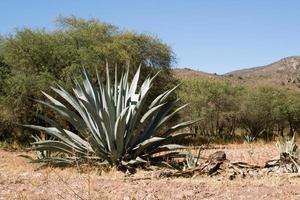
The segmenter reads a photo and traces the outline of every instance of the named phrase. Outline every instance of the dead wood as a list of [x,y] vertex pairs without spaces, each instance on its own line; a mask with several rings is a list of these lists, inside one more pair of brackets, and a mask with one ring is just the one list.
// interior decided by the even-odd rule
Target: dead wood
[[267,161],[264,168],[268,168],[269,170],[269,172],[273,172],[292,173],[300,173],[300,160],[296,157],[286,152],[282,152],[284,153],[281,153],[279,158],[278,159],[274,159]]
[[269,173],[287,173],[291,174],[300,173],[300,163],[298,158],[294,157],[289,154],[282,154],[279,159],[274,159],[267,161],[265,165],[263,166],[254,165],[243,162],[232,162],[226,158],[226,155],[224,151],[218,151],[208,156],[206,161],[202,164],[196,167],[188,169],[184,171],[178,171],[174,173],[169,173],[167,177],[190,177],[202,175],[207,175],[211,176],[218,175],[226,175],[230,180],[238,176],[242,177],[251,176],[255,176],[260,174]]

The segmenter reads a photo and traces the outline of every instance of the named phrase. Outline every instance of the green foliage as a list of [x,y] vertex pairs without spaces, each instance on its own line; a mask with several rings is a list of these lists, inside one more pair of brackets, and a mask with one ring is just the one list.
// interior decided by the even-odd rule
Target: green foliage
[[[37,141],[33,143],[33,149],[39,152],[47,151],[47,154],[42,153],[43,156],[38,158],[37,162],[43,162],[55,164],[71,164],[77,162],[88,162],[85,160],[94,160],[108,163],[115,166],[122,166],[133,165],[159,159],[164,159],[171,155],[176,155],[169,151],[184,148],[180,145],[172,144],[175,139],[185,137],[187,133],[181,133],[173,134],[178,130],[191,125],[194,121],[189,121],[174,125],[169,128],[164,129],[164,124],[170,120],[174,115],[185,107],[185,105],[173,110],[178,100],[168,101],[168,97],[176,88],[171,89],[157,96],[149,106],[145,103],[153,83],[155,76],[146,78],[138,89],[138,85],[141,68],[138,69],[131,83],[128,82],[129,71],[128,70],[118,79],[117,70],[115,76],[114,83],[111,82],[108,66],[107,67],[107,73],[106,84],[103,84],[98,73],[97,78],[98,85],[94,83],[85,69],[82,73],[82,84],[75,80],[75,86],[73,89],[74,95],[72,95],[60,86],[57,88],[52,88],[63,100],[58,100],[45,93],[44,94],[50,102],[40,101],[36,101],[50,108],[59,114],[75,128],[76,132],[69,130],[63,128],[60,123],[46,117],[40,117],[51,125],[51,127],[47,127],[32,125],[26,126],[46,133],[54,139],[42,140],[36,137]],[[65,102],[67,102],[71,108],[69,108]]]
[[10,72],[10,67],[3,61],[3,57],[0,55],[0,95],[3,96],[4,94],[4,88],[5,78],[6,80],[9,76]]
[[285,100],[287,111],[285,116],[287,116],[287,120],[291,135],[297,131],[298,133],[300,129],[300,100],[299,102],[300,97],[300,93],[296,92],[289,92]]
[[208,79],[184,80],[182,85],[178,94],[183,103],[190,103],[189,108],[180,114],[187,119],[201,118],[199,122],[194,124],[190,128],[200,135],[211,140],[217,141],[221,140],[226,142],[227,140],[244,138],[245,140],[250,142],[260,137],[266,140],[271,140],[276,135],[292,134],[299,130],[300,118],[300,93],[296,91],[288,91],[276,88],[260,86],[256,87],[245,86],[240,86],[225,80]]
[[228,82],[219,81],[215,80],[185,80],[183,83],[178,95],[182,100],[184,102],[189,102],[190,106],[188,111],[183,114],[187,119],[195,119],[199,118],[201,119],[197,124],[193,125],[194,130],[202,135],[219,136],[224,133],[231,134],[235,131],[236,123],[238,116],[234,114],[239,110],[239,99],[236,97],[242,92],[243,88],[239,87],[233,85]]
[[265,131],[269,124],[272,123],[271,115],[272,109],[272,102],[273,91],[269,88],[265,88],[251,89],[249,88],[245,93],[242,98],[241,115],[241,126],[249,133],[252,138],[256,138],[260,135],[261,135],[263,131]]
[[[169,71],[171,65],[174,60],[174,56],[170,47],[157,38],[150,35],[120,30],[116,27],[110,24],[103,23],[97,20],[86,20],[74,17],[61,17],[57,20],[58,28],[51,32],[44,30],[18,29],[16,33],[1,40],[0,51],[0,90],[3,94],[0,103],[0,107],[5,108],[0,117],[0,126],[2,122],[16,126],[13,123],[36,123],[35,119],[36,113],[42,114],[46,112],[30,99],[40,98],[40,90],[47,91],[50,85],[54,83],[58,83],[64,86],[67,90],[71,90],[73,77],[79,78],[81,66],[86,66],[92,72],[96,66],[101,75],[105,72],[105,61],[108,60],[113,67],[108,70],[113,71],[114,66],[117,66],[119,71],[124,70],[123,64],[129,63],[133,66],[143,65],[143,69],[140,77],[145,78],[149,73],[153,75],[158,71],[162,70],[153,86],[154,90],[151,91],[149,95],[154,97],[164,91],[173,87],[177,84]],[[8,132],[20,132],[22,135],[23,129],[19,130],[11,130]],[[91,78],[96,79],[96,74],[93,73]],[[133,77],[134,74],[130,73],[128,77]],[[32,113],[27,111],[32,109]],[[99,78],[103,80],[104,76]]]
[[[43,109],[33,101],[33,98],[38,98],[42,96],[37,94],[42,90],[50,86],[48,84],[55,85],[55,78],[48,73],[42,72],[38,74],[29,75],[19,74],[6,78],[3,91],[5,95],[2,98],[0,107],[1,111],[0,116],[0,128],[2,136],[5,139],[11,138],[20,142],[24,143],[28,142],[29,134],[21,130],[16,124],[21,121],[29,121],[37,123],[36,119],[33,117],[38,113],[43,112]],[[10,132],[15,130],[16,134],[12,135],[11,136]]]

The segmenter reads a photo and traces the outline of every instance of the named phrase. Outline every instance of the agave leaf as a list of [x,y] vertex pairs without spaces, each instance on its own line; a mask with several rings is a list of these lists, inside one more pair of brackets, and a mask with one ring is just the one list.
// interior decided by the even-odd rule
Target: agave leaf
[[179,84],[177,85],[168,91],[167,92],[160,100],[160,103],[166,101],[164,100],[168,100],[167,99],[173,91],[177,89],[181,84]]
[[143,97],[146,96],[148,93],[152,85],[152,83],[150,79],[151,78],[147,78],[143,83],[140,90],[140,94],[141,98],[145,98]]
[[156,97],[152,102],[149,107],[149,109],[150,109],[159,104],[161,99],[162,99],[165,94],[167,94],[168,91],[165,91],[165,92]]
[[124,91],[123,86],[123,82],[121,77],[121,80],[119,84],[119,89],[116,107],[116,115],[119,116],[121,112],[122,108],[122,96]]
[[136,92],[138,84],[140,74],[141,66],[141,65],[137,68],[139,69],[135,72],[137,73],[135,74],[131,84],[130,87],[127,98],[126,99],[127,102],[128,98],[132,98],[133,96]]
[[74,159],[67,158],[55,157],[50,157],[52,158],[48,158],[38,159],[30,162],[33,163],[45,163],[44,167],[46,165],[50,165],[56,167],[63,167],[67,166],[74,165],[74,163],[77,161]]
[[[167,136],[165,139],[152,145],[147,147],[144,151],[147,153],[147,152],[151,152],[159,147],[176,147],[174,148],[181,147],[178,149],[182,149],[180,148],[185,146],[180,145],[172,144],[173,143],[177,140],[184,138],[188,136],[195,135],[191,133],[178,133],[176,134]],[[163,148],[164,151],[169,151],[170,149]]]
[[132,140],[132,144],[134,145],[139,142],[147,139],[151,137],[157,130],[162,123],[161,122],[162,120],[167,121],[163,119],[165,118],[165,117],[171,110],[175,105],[177,101],[176,99],[175,101],[167,103],[159,109],[159,111],[150,121],[143,132],[139,137],[140,138],[134,139]]
[[[22,126],[37,130],[46,132],[49,135],[61,140],[63,142],[67,145],[71,146],[75,149],[77,149],[83,151],[84,149],[83,150],[82,146],[75,145],[70,139],[61,134],[61,132],[55,127],[49,127],[47,128],[39,126],[31,125],[24,125]],[[38,138],[37,137],[36,141],[40,141],[42,139]]]
[[50,88],[54,91],[70,104],[79,114],[83,117],[82,115],[84,114],[81,107],[80,106],[77,100],[73,97],[65,90],[59,85],[58,84],[59,89],[57,88],[52,87]]
[[188,132],[182,132],[184,133],[179,133],[172,135],[168,135],[164,141],[163,141],[162,145],[169,144],[172,142],[176,141],[176,140],[178,141],[179,139],[183,139],[189,136],[194,136],[195,134]]
[[27,159],[31,161],[32,161],[36,160],[32,157],[28,155],[18,155],[18,157],[22,157]]
[[114,85],[114,91],[113,92],[115,106],[117,101],[118,87],[118,79],[117,64],[115,67],[115,75],[114,82],[115,80]]
[[139,148],[144,147],[153,143],[160,141],[165,140],[165,138],[157,137],[153,137],[151,138],[146,140],[139,144],[134,148],[132,149],[134,150],[141,149]]
[[147,119],[153,116],[153,114],[163,106],[165,105],[165,103],[163,104],[158,105],[154,107],[153,107],[146,112],[142,117],[140,121],[140,123],[144,123]]
[[191,120],[189,121],[183,122],[175,125],[168,129],[163,135],[164,136],[169,135],[174,132],[184,128],[188,127],[193,124],[199,121],[200,120]]
[[112,130],[114,130],[115,122],[117,118],[116,113],[115,105],[114,104],[113,99],[109,93],[110,92],[105,90],[104,93],[104,98],[106,103],[106,107],[104,107],[104,108],[108,114],[108,117],[110,122],[110,126]]
[[174,111],[166,116],[162,119],[160,121],[157,125],[156,128],[158,128],[163,124],[165,123],[174,116],[174,115],[187,106],[187,104],[184,105],[178,108]]
[[84,108],[87,118],[85,121],[85,122],[91,133],[93,138],[95,139],[100,146],[102,146],[107,149],[108,147],[107,143],[104,141],[106,141],[108,136],[106,135],[102,125],[103,120],[99,114],[97,113],[96,112],[92,105],[91,105],[87,102],[83,101],[79,102],[81,103],[82,108]]
[[69,145],[68,145],[65,143],[59,141],[47,140],[43,140],[45,141],[35,142],[32,144],[34,145],[33,148],[34,150],[43,151],[45,150],[50,151],[56,151],[69,154],[70,155],[74,155],[76,151],[76,153],[86,154],[84,153],[86,152],[81,152],[77,150],[76,150]]
[[163,145],[156,148],[152,150],[153,151],[146,153],[149,155],[151,155],[159,153],[168,151],[172,151],[176,150],[185,149],[186,147],[182,145],[172,144],[166,144],[168,145]]
[[47,97],[53,104],[58,106],[66,108],[65,107],[65,105],[64,105],[60,102],[51,96],[46,93],[42,91],[43,95]]
[[63,118],[72,124],[79,132],[83,133],[86,128],[86,126],[83,120],[76,114],[72,111],[64,107],[59,106],[55,105],[53,105],[49,103],[42,101],[38,100],[34,100],[37,102],[41,104],[45,105],[49,107],[60,114]]
[[93,104],[96,109],[98,109],[98,104],[99,102],[97,100],[96,90],[94,86],[91,81],[91,79],[88,73],[84,67],[82,75],[83,76],[82,80],[84,88],[85,89],[81,91],[84,91],[86,93],[85,97],[88,98],[90,103],[94,103]]
[[138,156],[139,155],[149,147],[154,146],[158,143],[159,143],[164,140],[165,140],[165,138],[157,137],[153,137],[151,138],[146,140],[139,144],[135,147],[132,150],[131,157],[133,157],[133,158]]
[[[61,138],[57,136],[61,136],[65,138],[61,140],[67,143],[69,143],[64,140],[66,137],[70,143],[74,143],[77,148],[82,148],[87,151],[92,151],[91,147],[90,147],[89,143],[88,143],[84,140],[74,133],[70,131],[63,129],[58,123],[53,120],[52,120],[45,116],[39,115],[37,116],[46,122],[47,122],[53,127],[57,128],[59,132],[55,137],[58,137],[60,140]],[[81,134],[84,135],[86,134]]]
[[150,78],[150,81],[153,82],[153,81],[161,72],[161,70],[159,70],[154,76]]
[[151,108],[160,103],[164,102],[167,98],[168,97],[169,97],[172,92],[180,86],[178,85],[176,85],[176,86],[169,90],[168,90],[160,95],[150,104],[149,108]]
[[126,166],[129,165],[136,165],[142,163],[147,163],[147,161],[139,157],[136,157],[136,159],[133,159],[128,162],[124,161],[122,161],[122,165]]
[[[131,165],[147,162],[145,160],[152,159],[155,153],[184,148],[182,146],[169,144],[176,139],[186,136],[184,133],[172,135],[170,134],[191,124],[192,121],[179,124],[172,127],[159,137],[157,137],[158,131],[162,126],[185,106],[174,110],[177,100],[170,102],[167,100],[170,95],[178,86],[166,91],[153,100],[148,110],[144,111],[150,89],[153,81],[157,74],[153,77],[148,76],[139,88],[138,86],[141,70],[141,65],[137,70],[131,83],[128,80],[129,70],[125,71],[118,81],[117,69],[115,69],[115,75],[114,86],[111,82],[108,64],[106,64],[106,84],[102,84],[98,70],[96,73],[98,84],[93,83],[92,79],[84,67],[82,71],[82,82],[74,81],[73,95],[69,93],[60,86],[57,88],[51,88],[65,101],[60,101],[43,92],[50,102],[36,100],[40,103],[47,106],[55,111],[74,127],[76,131],[70,131],[64,128],[58,123],[46,117],[41,117],[53,127],[26,126],[34,129],[45,132],[53,138],[44,141],[35,136],[36,142],[32,144],[34,149],[40,152],[56,152],[56,157],[51,154],[42,157],[39,161],[48,163],[67,164],[82,162],[86,162],[86,160],[100,161],[104,161],[114,165],[124,164]],[[63,155],[65,160],[59,159],[58,155]],[[165,153],[167,156],[172,154]],[[68,105],[63,104],[67,102]]]
[[124,151],[124,136],[126,132],[126,118],[129,109],[128,108],[124,110],[123,110],[119,117],[118,118],[116,122],[115,131],[116,144],[118,155],[118,157],[122,155]]
[[115,128],[111,127],[111,123],[109,117],[109,113],[105,110],[104,109],[102,113],[103,115],[103,120],[101,124],[104,132],[105,132],[109,149],[111,152],[116,151],[116,147],[114,141],[115,141],[114,134],[114,129]]
[[[128,131],[126,135],[125,140],[126,149],[128,149],[134,144],[133,139],[135,137],[134,132],[139,133],[142,128],[142,124],[138,124],[139,121],[138,121],[141,115],[142,111],[147,99],[148,91],[148,88],[144,88],[144,90],[147,90],[147,91],[142,91],[144,84],[144,82],[141,89],[141,92],[143,95],[133,108],[132,110],[131,108],[131,114],[130,123],[128,120],[129,128],[128,126]],[[135,132],[134,129],[137,129]],[[140,126],[139,127],[139,128],[136,127]]]

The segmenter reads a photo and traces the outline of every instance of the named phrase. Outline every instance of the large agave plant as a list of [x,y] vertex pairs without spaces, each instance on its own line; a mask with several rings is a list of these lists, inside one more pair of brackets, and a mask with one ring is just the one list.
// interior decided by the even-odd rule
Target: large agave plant
[[140,72],[140,67],[137,71],[131,83],[128,80],[128,69],[118,81],[117,69],[115,73],[114,83],[112,84],[107,65],[106,74],[106,84],[102,84],[97,71],[97,83],[94,83],[86,70],[82,69],[82,82],[75,81],[73,91],[73,95],[60,86],[56,88],[52,88],[64,101],[60,101],[45,93],[43,94],[48,98],[49,102],[39,101],[38,102],[47,106],[58,113],[64,119],[70,123],[76,130],[73,132],[62,127],[59,123],[44,116],[40,117],[52,126],[46,127],[31,125],[25,126],[48,134],[51,139],[41,140],[37,137],[33,145],[33,149],[39,152],[47,152],[47,156],[39,157],[35,162],[43,162],[57,164],[71,164],[75,162],[84,162],[92,160],[107,163],[118,166],[133,165],[138,163],[159,160],[168,156],[179,154],[173,151],[184,147],[171,143],[188,134],[186,133],[177,133],[179,129],[184,128],[195,122],[189,121],[174,125],[167,129],[164,126],[174,115],[187,105],[182,106],[176,109],[174,107],[178,100],[168,101],[168,96],[177,88],[175,87],[165,92],[155,98],[150,105],[145,103],[153,82],[155,76],[149,77],[138,87]]

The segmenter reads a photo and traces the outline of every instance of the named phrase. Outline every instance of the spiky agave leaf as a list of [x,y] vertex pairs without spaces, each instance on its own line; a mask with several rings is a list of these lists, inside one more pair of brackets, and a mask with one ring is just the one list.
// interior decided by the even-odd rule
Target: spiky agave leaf
[[[110,77],[108,65],[106,67],[106,84],[102,83],[97,70],[96,72],[98,83],[94,83],[86,70],[82,69],[82,82],[74,81],[73,95],[68,92],[59,85],[55,88],[51,88],[64,100],[60,101],[45,93],[44,94],[49,101],[37,101],[60,114],[62,118],[68,122],[76,129],[76,133],[63,128],[56,122],[43,116],[42,119],[49,123],[53,127],[45,127],[30,125],[26,126],[46,133],[54,138],[50,140],[39,140],[33,143],[33,149],[40,151],[45,151],[56,152],[64,154],[64,158],[60,159],[56,157],[49,157],[39,160],[42,162],[52,162],[73,163],[75,160],[94,159],[108,162],[113,165],[131,165],[145,162],[152,159],[161,152],[184,148],[180,145],[172,144],[174,138],[184,137],[185,133],[177,135],[172,135],[175,131],[188,126],[195,122],[191,121],[178,124],[171,127],[161,135],[158,135],[158,130],[178,112],[186,106],[185,105],[175,110],[177,100],[168,103],[167,98],[178,86],[167,91],[155,98],[148,108],[148,110],[144,113],[147,97],[155,77],[147,77],[139,88],[138,86],[141,68],[138,68],[131,83],[128,80],[128,70],[118,79],[117,71],[115,71],[115,79],[113,85]],[[62,103],[66,101],[69,105]]]

